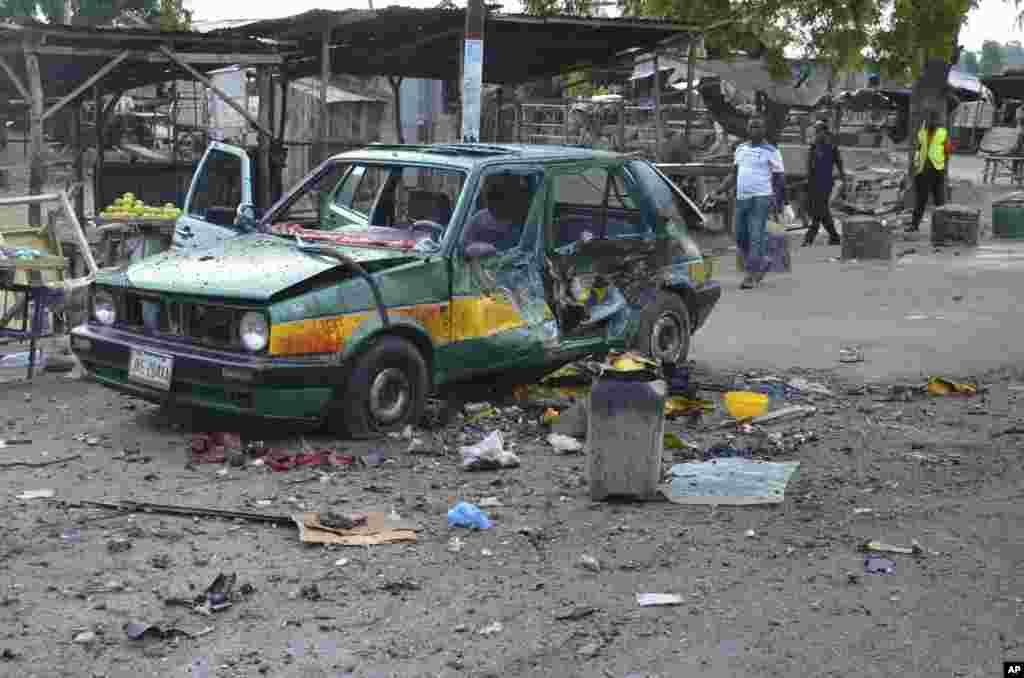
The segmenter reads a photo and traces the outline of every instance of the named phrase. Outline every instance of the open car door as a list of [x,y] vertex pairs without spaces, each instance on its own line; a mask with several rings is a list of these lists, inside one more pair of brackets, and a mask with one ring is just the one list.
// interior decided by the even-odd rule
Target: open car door
[[207,149],[193,177],[181,215],[177,221],[172,246],[174,250],[204,249],[226,239],[239,235],[243,230],[236,225],[239,206],[253,204],[252,169],[250,158],[246,151],[238,147],[213,141]]

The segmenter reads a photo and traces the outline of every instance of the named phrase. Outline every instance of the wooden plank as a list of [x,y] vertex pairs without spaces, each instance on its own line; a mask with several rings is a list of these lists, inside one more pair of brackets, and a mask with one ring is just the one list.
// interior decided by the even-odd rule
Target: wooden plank
[[331,73],[330,39],[332,28],[329,21],[322,34],[320,63],[321,69],[321,84],[319,113],[317,131],[316,161],[319,162],[325,159],[326,149],[323,140],[327,135],[329,109],[328,102],[328,91]]
[[[26,64],[26,68],[31,96],[31,112],[29,130],[29,164],[30,168],[29,185],[29,193],[38,194],[42,192],[44,181],[44,167],[43,163],[44,143],[44,133],[42,115],[45,102],[40,69],[37,55],[32,50],[33,45],[27,42],[23,45]],[[40,208],[37,203],[32,203],[29,209],[29,223],[33,226],[42,226],[42,217]]]
[[46,194],[42,194],[4,198],[0,198],[0,206],[7,206],[24,205],[39,204],[54,201],[58,201],[61,197],[56,193],[50,193]]
[[27,88],[7,61],[2,57],[0,57],[0,66],[6,73],[15,86],[22,98],[26,101],[30,100],[31,98]]
[[42,120],[45,120],[60,110],[68,103],[74,100],[113,70],[129,56],[130,52],[126,50],[121,53],[102,67],[77,87],[54,104],[42,114]]
[[237,112],[254,127],[265,135],[272,138],[273,136],[272,132],[261,125],[260,122],[216,85],[206,76],[187,63],[178,58],[177,54],[169,48],[165,46],[160,46],[160,50],[164,52],[169,58],[210,89],[220,98]]

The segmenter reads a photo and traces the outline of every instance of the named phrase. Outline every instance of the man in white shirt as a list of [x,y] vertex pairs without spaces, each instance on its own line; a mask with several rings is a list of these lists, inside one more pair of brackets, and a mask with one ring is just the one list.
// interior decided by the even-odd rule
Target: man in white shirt
[[745,263],[746,275],[741,285],[741,289],[751,289],[759,285],[767,270],[768,264],[766,253],[766,227],[769,214],[778,211],[784,203],[784,166],[780,151],[773,145],[766,143],[764,139],[765,129],[764,121],[758,117],[751,117],[748,127],[749,141],[740,145],[735,152],[733,170],[717,193],[718,197],[723,197],[735,186],[736,198],[735,234],[737,245]]

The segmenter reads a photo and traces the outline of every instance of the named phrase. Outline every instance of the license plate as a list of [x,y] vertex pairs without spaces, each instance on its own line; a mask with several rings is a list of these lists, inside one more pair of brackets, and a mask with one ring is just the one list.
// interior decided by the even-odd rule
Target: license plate
[[170,390],[173,370],[173,357],[141,351],[132,350],[129,371],[129,378],[136,381],[165,390]]

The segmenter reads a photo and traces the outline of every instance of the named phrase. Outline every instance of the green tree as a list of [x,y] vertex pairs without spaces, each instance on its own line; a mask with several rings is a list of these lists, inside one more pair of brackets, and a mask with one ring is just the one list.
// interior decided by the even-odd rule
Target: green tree
[[980,62],[979,63],[979,71],[981,75],[987,77],[1000,73],[1005,65],[1005,56],[1003,46],[999,43],[995,41],[985,41],[982,46]]
[[[192,14],[183,7],[183,0],[72,0],[72,25],[87,26],[99,26],[133,15],[160,26],[164,30],[187,30],[190,24]],[[62,23],[64,19],[64,0],[0,0],[0,18],[38,18],[53,23]]]
[[965,49],[961,55],[960,66],[965,72],[977,75],[980,73],[979,60],[976,52]]

